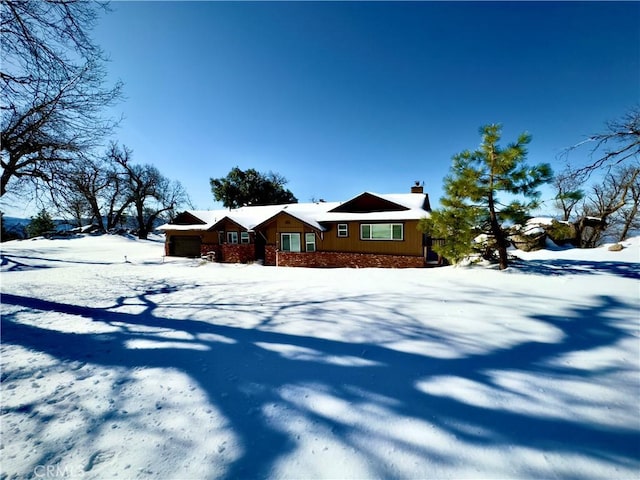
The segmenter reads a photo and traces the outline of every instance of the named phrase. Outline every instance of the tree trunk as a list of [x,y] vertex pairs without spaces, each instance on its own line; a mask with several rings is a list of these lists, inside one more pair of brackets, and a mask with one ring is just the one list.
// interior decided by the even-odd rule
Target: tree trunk
[[90,207],[95,220],[97,221],[99,228],[101,232],[105,232],[104,220],[100,210],[100,208],[94,196],[93,198],[89,200]]
[[5,165],[3,163],[3,171],[0,180],[0,197],[4,196],[7,192],[7,186],[15,171],[13,165],[14,161],[13,163],[10,159],[9,164]]
[[144,208],[143,201],[136,200],[136,209],[138,228],[138,238],[145,241],[148,237],[148,232],[144,218]]
[[623,229],[619,238],[619,242],[625,240],[627,236],[630,229],[631,225],[635,219],[638,213],[638,203],[635,203],[632,208],[631,212],[630,212],[624,223]]
[[498,221],[497,215],[495,209],[493,193],[489,192],[488,205],[490,213],[490,223],[492,232],[496,241],[499,259],[499,267],[501,271],[508,267],[508,263],[507,244],[506,239]]

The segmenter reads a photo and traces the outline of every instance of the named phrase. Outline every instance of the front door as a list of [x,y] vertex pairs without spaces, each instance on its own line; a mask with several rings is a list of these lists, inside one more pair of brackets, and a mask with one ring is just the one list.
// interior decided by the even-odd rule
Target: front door
[[255,252],[256,260],[260,260],[264,261],[265,257],[265,251],[266,241],[264,237],[260,232],[255,232]]

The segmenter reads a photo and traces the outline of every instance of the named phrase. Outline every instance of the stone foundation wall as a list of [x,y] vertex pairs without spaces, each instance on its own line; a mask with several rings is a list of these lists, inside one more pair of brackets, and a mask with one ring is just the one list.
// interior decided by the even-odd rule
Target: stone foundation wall
[[273,265],[293,267],[322,267],[326,268],[339,267],[362,268],[420,268],[426,266],[423,257],[379,254],[345,253],[347,252],[323,252],[303,253],[283,252],[279,251],[273,263],[268,263],[265,257],[265,265]]
[[275,266],[276,264],[276,260],[277,256],[276,247],[273,245],[266,245],[265,248],[265,252],[264,265]]
[[203,244],[201,246],[201,255],[206,255],[210,252],[215,252],[215,261],[225,263],[247,263],[255,261],[255,244],[225,244],[221,245],[215,244]]
[[[302,253],[276,251],[276,247],[268,244],[265,248],[264,265],[273,266],[329,268],[338,268],[342,267],[355,268],[420,268],[425,266],[425,262],[422,256],[410,256],[379,254],[372,254],[337,252],[300,252]],[[215,261],[226,263],[247,263],[255,260],[255,244],[202,244],[200,252],[203,256],[210,252],[215,252]]]
[[216,244],[211,244],[203,243],[202,242],[200,252],[201,250],[201,256],[205,256],[211,252],[215,252],[215,259],[216,261],[220,261],[221,254],[220,249],[220,245]]
[[255,244],[223,244],[221,247],[221,253],[222,257],[219,261],[226,263],[247,263],[255,261]]

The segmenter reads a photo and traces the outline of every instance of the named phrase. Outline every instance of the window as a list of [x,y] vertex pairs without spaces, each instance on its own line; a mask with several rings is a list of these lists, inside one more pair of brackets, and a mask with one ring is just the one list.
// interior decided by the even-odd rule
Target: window
[[237,244],[238,242],[238,232],[236,231],[231,231],[227,232],[227,243],[232,244]]
[[338,224],[337,227],[337,236],[340,237],[348,237],[348,224]]
[[248,244],[250,243],[250,239],[249,232],[244,231],[242,232],[241,233],[241,243],[244,244]]
[[301,252],[300,233],[281,233],[281,243],[280,248],[282,251]]
[[362,240],[403,240],[403,224],[360,224],[360,236]]
[[316,250],[316,242],[315,233],[306,233],[305,236],[305,251],[310,252],[315,252]]

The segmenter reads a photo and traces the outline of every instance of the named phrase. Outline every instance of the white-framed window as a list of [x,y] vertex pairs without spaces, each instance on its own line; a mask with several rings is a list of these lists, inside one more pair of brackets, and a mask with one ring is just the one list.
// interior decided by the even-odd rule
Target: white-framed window
[[377,224],[360,224],[360,238],[363,240],[394,240],[399,241],[403,240],[403,224],[397,223],[381,223]]
[[337,236],[340,237],[348,237],[348,224],[344,223],[337,225]]
[[238,232],[236,231],[228,231],[227,234],[227,243],[232,244],[237,244],[238,242]]
[[243,231],[240,234],[240,240],[242,244],[248,244],[250,243],[250,239],[249,232]]
[[306,233],[305,236],[305,251],[308,252],[315,252],[316,250],[316,238],[315,233]]
[[301,252],[301,242],[300,233],[281,233],[281,241],[280,248],[282,251],[297,252]]

